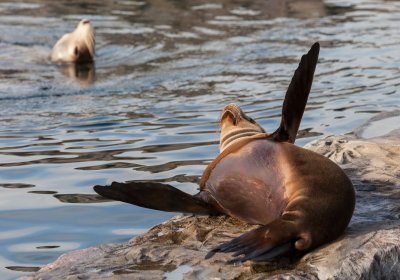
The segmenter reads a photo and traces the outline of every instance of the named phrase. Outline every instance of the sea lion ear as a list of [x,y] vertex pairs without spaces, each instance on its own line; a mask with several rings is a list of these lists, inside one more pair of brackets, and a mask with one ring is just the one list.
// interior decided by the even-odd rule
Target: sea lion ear
[[281,122],[279,128],[272,134],[272,138],[276,141],[294,143],[300,124],[310,91],[319,54],[320,46],[318,42],[315,42],[308,53],[302,56],[300,63],[293,76],[287,91],[283,105]]

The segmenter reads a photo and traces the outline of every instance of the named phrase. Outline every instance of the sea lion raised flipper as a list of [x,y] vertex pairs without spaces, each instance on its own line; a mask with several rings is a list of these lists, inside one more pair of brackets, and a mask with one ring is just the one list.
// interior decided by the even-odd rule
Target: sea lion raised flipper
[[211,215],[215,215],[219,213],[213,206],[194,196],[188,194],[170,185],[157,182],[143,181],[135,181],[127,183],[122,183],[114,182],[109,186],[95,186],[94,189],[97,193],[104,197],[128,203],[147,208],[170,212],[177,212],[198,214]]
[[319,53],[320,46],[318,42],[313,44],[308,53],[302,56],[301,61],[293,76],[285,96],[282,111],[282,119],[279,128],[272,134],[273,140],[281,142],[286,142],[294,143],[307,101],[311,87]]

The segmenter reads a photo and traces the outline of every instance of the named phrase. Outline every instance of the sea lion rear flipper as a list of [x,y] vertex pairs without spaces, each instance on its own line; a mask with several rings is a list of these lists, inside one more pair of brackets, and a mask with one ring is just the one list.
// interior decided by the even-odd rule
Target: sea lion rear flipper
[[294,143],[306,104],[311,87],[319,53],[320,46],[318,42],[313,44],[308,53],[302,56],[300,63],[293,76],[285,97],[282,110],[282,117],[280,126],[272,135],[275,141]]
[[[229,263],[243,262],[248,260],[257,261],[266,261],[293,251],[296,240],[299,240],[289,231],[285,230],[285,227],[274,227],[274,225],[264,225],[241,235],[233,240],[226,242],[214,248],[206,255],[206,259],[211,258],[215,253],[222,252],[226,253],[229,252],[234,252],[233,257],[238,257],[233,259]],[[245,255],[241,257],[236,256]]]
[[94,186],[94,191],[104,197],[132,204],[146,208],[170,212],[177,212],[198,214],[211,215],[215,215],[219,213],[212,205],[205,202],[198,198],[181,191],[171,185],[148,181],[133,181],[135,182],[123,183],[114,182],[109,186]]

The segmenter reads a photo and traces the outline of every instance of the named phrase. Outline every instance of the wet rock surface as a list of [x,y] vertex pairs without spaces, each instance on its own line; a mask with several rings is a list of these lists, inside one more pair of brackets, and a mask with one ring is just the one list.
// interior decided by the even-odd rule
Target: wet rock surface
[[353,135],[339,136],[330,136],[307,145],[307,148],[322,154],[339,164],[352,179],[357,193],[357,205],[350,225],[342,237],[299,258],[291,259],[281,258],[275,261],[264,263],[247,262],[243,264],[227,265],[226,261],[231,257],[227,254],[217,254],[209,260],[203,259],[210,248],[255,227],[228,217],[179,216],[154,227],[146,233],[131,240],[127,244],[117,245],[107,244],[76,251],[63,255],[59,259],[24,279],[58,279],[62,278],[75,279],[192,279],[377,279],[396,279],[400,272],[400,135],[398,129],[383,137],[364,140]]

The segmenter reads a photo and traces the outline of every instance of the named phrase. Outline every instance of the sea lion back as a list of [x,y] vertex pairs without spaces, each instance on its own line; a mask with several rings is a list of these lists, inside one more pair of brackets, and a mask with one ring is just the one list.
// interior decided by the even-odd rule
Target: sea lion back
[[300,211],[304,216],[298,221],[303,228],[309,228],[313,239],[313,245],[317,246],[321,244],[334,239],[342,233],[349,223],[353,213],[355,205],[355,193],[354,188],[350,180],[341,168],[329,159],[312,151],[287,143],[282,143],[286,156],[288,165],[292,168],[286,184],[286,193],[289,200],[285,213],[296,212]]

